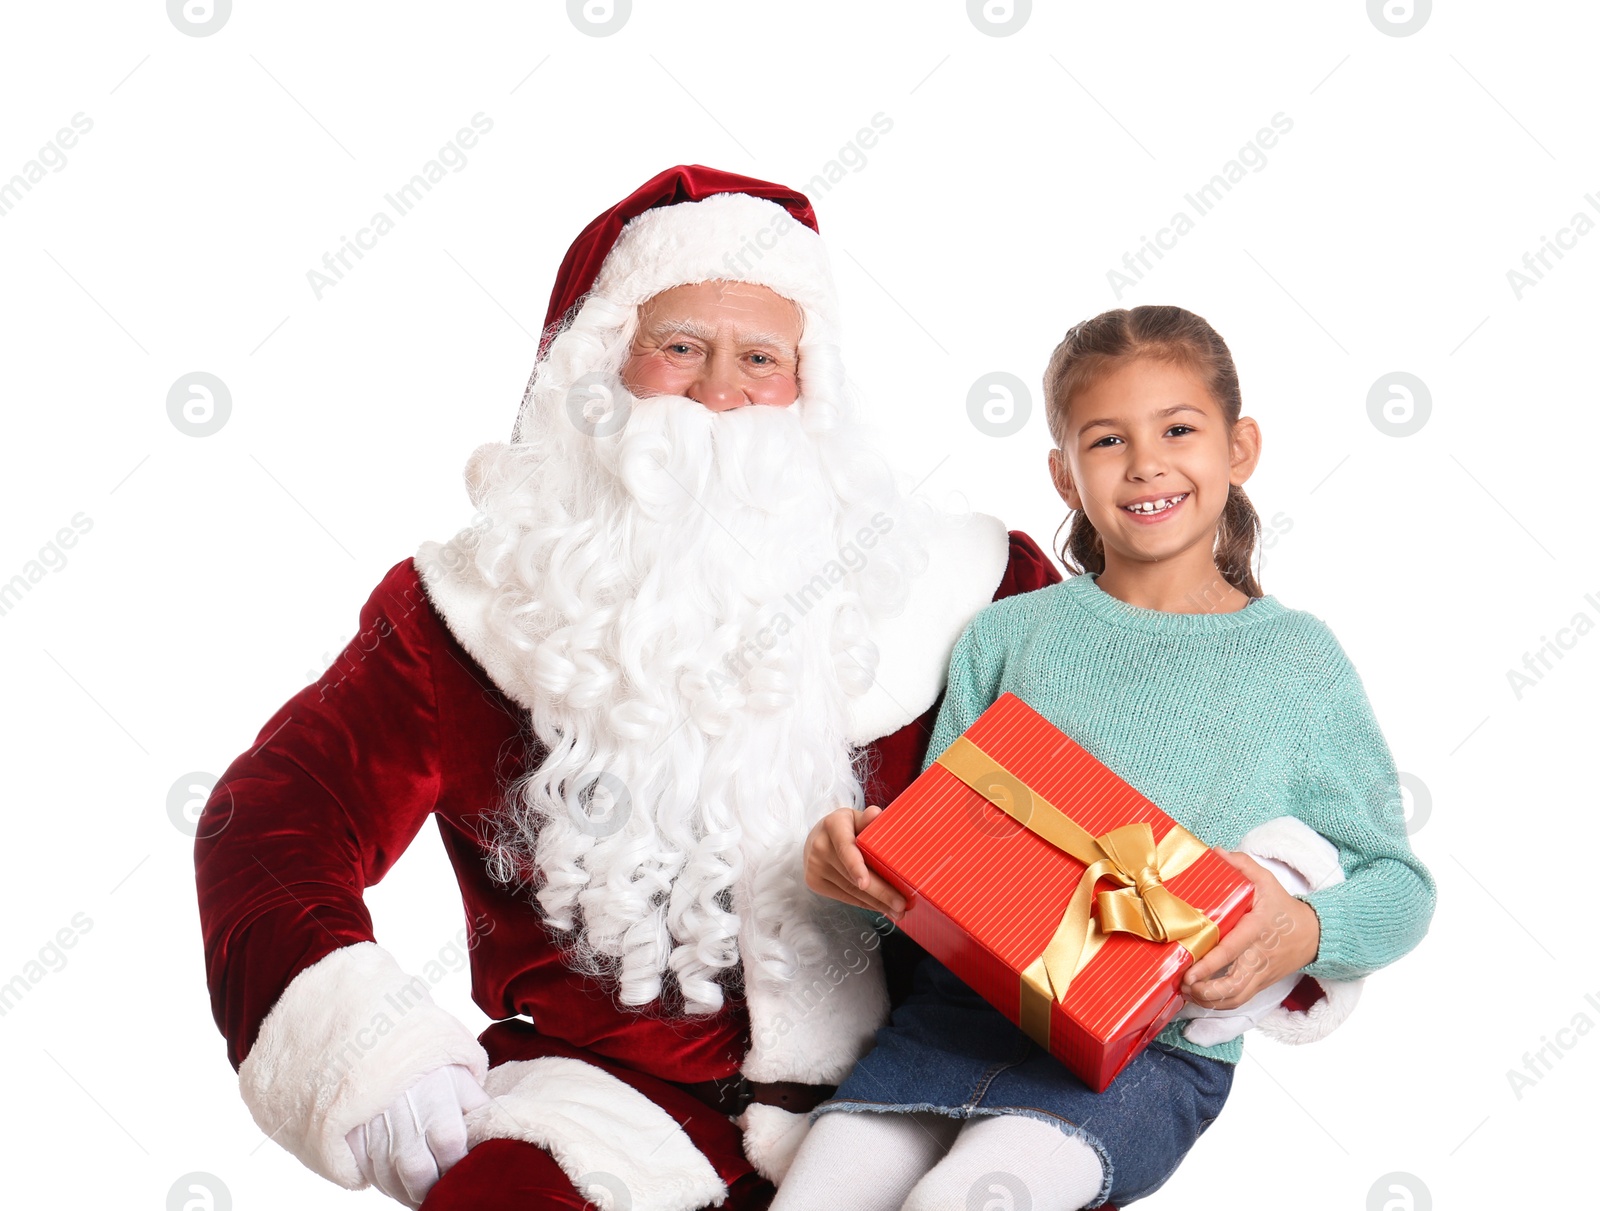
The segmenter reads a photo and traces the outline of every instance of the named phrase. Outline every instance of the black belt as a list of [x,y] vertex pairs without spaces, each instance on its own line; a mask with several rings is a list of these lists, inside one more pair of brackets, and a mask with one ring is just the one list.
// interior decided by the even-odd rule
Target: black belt
[[730,1077],[693,1083],[671,1082],[713,1109],[730,1116],[738,1116],[752,1103],[775,1106],[793,1113],[806,1113],[835,1094],[836,1086],[805,1084],[791,1081],[769,1082],[752,1082],[740,1073]]

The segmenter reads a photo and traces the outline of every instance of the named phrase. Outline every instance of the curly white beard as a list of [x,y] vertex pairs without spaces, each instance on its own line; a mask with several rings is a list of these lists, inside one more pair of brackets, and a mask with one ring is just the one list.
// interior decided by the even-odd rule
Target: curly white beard
[[491,871],[499,879],[528,887],[577,968],[613,978],[620,1003],[704,1014],[722,1007],[724,987],[750,975],[780,981],[822,951],[816,915],[794,911],[805,899],[799,845],[813,822],[835,807],[863,805],[848,734],[849,698],[871,688],[878,656],[869,626],[903,607],[910,578],[927,564],[923,539],[931,512],[898,494],[891,472],[845,409],[834,350],[801,344],[803,397],[789,408],[753,405],[718,414],[684,397],[633,398],[611,383],[627,417],[619,432],[593,437],[574,422],[567,406],[576,380],[616,375],[632,334],[632,314],[593,297],[536,370],[518,442],[478,450],[468,474],[482,519],[466,550],[494,594],[487,626],[519,655],[538,694],[531,727],[549,754],[517,787],[491,838]]

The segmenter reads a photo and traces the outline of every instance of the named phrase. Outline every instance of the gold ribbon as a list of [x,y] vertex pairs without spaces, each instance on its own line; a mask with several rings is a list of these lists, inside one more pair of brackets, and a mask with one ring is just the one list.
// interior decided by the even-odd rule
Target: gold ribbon
[[[1085,870],[1054,933],[1043,952],[1021,973],[1021,1028],[1042,1045],[1048,1047],[1051,1001],[1063,1002],[1072,981],[1092,960],[1111,932],[1125,932],[1156,942],[1178,942],[1198,960],[1220,940],[1220,930],[1210,918],[1166,889],[1162,881],[1175,877],[1205,853],[1208,847],[1176,822],[1158,845],[1149,822],[1124,825],[1096,838],[966,737],[961,736],[935,761],[1036,835],[1085,864]],[[1122,887],[1094,895],[1099,879],[1118,881]],[[1098,924],[1090,910],[1095,902],[1099,908]]]

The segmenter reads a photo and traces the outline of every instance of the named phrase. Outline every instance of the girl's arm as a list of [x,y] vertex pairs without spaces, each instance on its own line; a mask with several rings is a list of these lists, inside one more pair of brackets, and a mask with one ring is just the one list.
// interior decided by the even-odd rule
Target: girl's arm
[[1004,650],[988,633],[985,617],[995,607],[990,607],[975,616],[957,640],[950,661],[946,688],[923,761],[924,772],[1000,695],[1000,685],[1005,666]]
[[1346,881],[1304,897],[1320,920],[1320,942],[1315,959],[1304,968],[1308,975],[1335,980],[1359,979],[1397,959],[1416,946],[1426,932],[1437,898],[1433,879],[1409,846],[1396,768],[1355,669],[1344,659],[1312,725],[1299,764],[1300,776],[1294,789],[1294,814],[1336,845]]

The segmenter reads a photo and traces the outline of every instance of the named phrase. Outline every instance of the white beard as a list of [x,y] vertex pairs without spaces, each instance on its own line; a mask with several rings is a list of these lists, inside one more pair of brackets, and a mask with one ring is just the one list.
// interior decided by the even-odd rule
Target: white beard
[[824,951],[816,915],[794,912],[804,896],[799,844],[815,820],[839,806],[863,806],[847,732],[850,698],[871,688],[878,659],[869,624],[903,607],[909,579],[925,567],[926,508],[906,501],[857,424],[824,389],[786,408],[750,405],[719,414],[681,397],[632,398],[611,385],[627,415],[620,432],[591,437],[566,407],[583,364],[613,375],[632,332],[591,302],[574,330],[564,334],[534,377],[521,441],[480,449],[468,473],[482,520],[466,549],[494,593],[487,625],[517,656],[537,692],[531,727],[549,753],[516,789],[491,838],[491,871],[499,880],[529,886],[576,968],[614,978],[620,1003],[703,1013],[722,1007],[724,988],[752,975],[780,981]]

